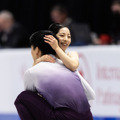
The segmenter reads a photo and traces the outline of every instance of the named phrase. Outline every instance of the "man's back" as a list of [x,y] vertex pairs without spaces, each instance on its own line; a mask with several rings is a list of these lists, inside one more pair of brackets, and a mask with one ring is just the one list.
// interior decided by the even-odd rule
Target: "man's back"
[[73,109],[78,112],[82,112],[90,110],[89,109],[89,105],[82,86],[80,79],[77,74],[76,72],[73,72],[68,69],[67,69],[58,59],[56,63],[42,62],[31,68],[25,73],[25,85],[26,89],[33,90],[37,89],[37,90],[40,94],[44,96],[44,97],[54,108],[63,107],[67,107]]

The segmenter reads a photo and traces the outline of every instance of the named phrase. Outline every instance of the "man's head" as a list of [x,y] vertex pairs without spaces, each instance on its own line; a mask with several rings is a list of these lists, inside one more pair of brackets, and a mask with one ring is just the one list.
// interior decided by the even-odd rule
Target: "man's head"
[[41,30],[43,31],[38,31],[34,33],[30,36],[31,50],[32,56],[34,60],[43,55],[47,54],[51,54],[55,55],[56,53],[55,52],[50,45],[44,42],[44,36],[47,35],[53,35],[54,36],[52,32],[48,30]]
[[120,0],[113,0],[113,2],[111,6],[111,9],[113,13],[119,13],[120,15]]
[[14,18],[12,13],[10,11],[4,10],[0,12],[0,26],[1,30],[5,31],[9,31],[11,28],[14,22]]

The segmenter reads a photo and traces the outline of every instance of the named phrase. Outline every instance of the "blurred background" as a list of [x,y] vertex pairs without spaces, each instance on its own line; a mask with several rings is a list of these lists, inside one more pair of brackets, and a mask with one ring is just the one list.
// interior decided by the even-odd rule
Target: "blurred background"
[[30,33],[34,32],[35,30],[42,29],[46,29],[49,25],[51,22],[50,15],[50,11],[53,5],[58,4],[56,3],[61,3],[67,6],[69,11],[69,16],[75,19],[76,21],[81,22],[85,22],[89,24],[91,28],[92,31],[95,31],[99,33],[105,33],[109,31],[109,25],[111,21],[111,13],[110,6],[112,2],[112,0],[90,0],[92,1],[86,0],[49,0],[26,0],[27,1],[19,0],[11,0],[13,1],[7,0],[0,0],[0,10],[10,10],[14,15],[16,20],[21,23],[28,29]]
[[24,73],[32,64],[32,58],[30,54],[30,50],[29,37],[32,33],[38,30],[47,29],[51,23],[55,22],[60,23],[66,25],[70,29],[72,37],[72,42],[68,50],[75,50],[79,53],[80,61],[79,71],[92,86],[96,93],[96,99],[93,103],[91,107],[93,114],[95,120],[120,120],[120,101],[119,103],[120,95],[120,62],[120,47],[119,49],[120,41],[120,0],[0,0],[0,75],[0,82],[1,80],[0,89],[0,120],[19,120],[16,110],[14,106],[14,101],[18,94],[23,90],[23,77]]
[[[118,21],[119,15],[115,22],[115,15],[113,15],[113,12],[111,8],[113,0],[90,0],[92,1],[86,0],[88,1],[80,0],[56,0],[49,0],[51,1],[46,0],[42,1],[43,0],[25,0],[27,1],[19,0],[11,0],[13,1],[7,0],[1,0],[0,3],[0,10],[6,10],[10,11],[14,15],[14,19],[21,24],[26,28],[26,32],[28,32],[28,36],[32,33],[37,30],[43,29],[47,29],[49,25],[53,22],[55,22],[56,21],[52,19],[51,11],[53,7],[57,4],[61,4],[64,5],[68,15],[68,17],[72,18],[75,22],[82,24],[86,24],[89,30],[89,32],[92,32],[92,37],[95,38],[93,37],[101,38],[100,35],[102,34],[103,38],[106,37],[108,37],[104,39],[110,39],[109,37],[113,36],[112,31],[113,26],[116,27],[116,26],[112,24],[117,21]],[[90,43],[93,44],[102,44],[104,43],[99,43],[99,41],[94,41],[94,40]],[[111,43],[115,43],[114,39]],[[109,42],[105,43],[108,44],[109,44]],[[105,40],[108,41],[110,40]]]

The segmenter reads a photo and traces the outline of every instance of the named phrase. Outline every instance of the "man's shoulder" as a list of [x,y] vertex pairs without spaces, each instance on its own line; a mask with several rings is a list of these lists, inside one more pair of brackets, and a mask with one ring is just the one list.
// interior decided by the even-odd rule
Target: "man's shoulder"
[[31,72],[33,71],[46,69],[57,66],[58,65],[60,64],[57,62],[53,63],[47,62],[41,62],[37,64],[28,69],[26,72],[28,71]]

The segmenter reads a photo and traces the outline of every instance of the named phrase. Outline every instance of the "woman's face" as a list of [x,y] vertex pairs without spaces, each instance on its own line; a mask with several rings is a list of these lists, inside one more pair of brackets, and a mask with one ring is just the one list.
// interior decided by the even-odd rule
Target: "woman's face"
[[59,41],[59,45],[62,50],[65,51],[69,46],[71,42],[71,35],[69,29],[66,27],[63,28],[62,27],[56,35]]

